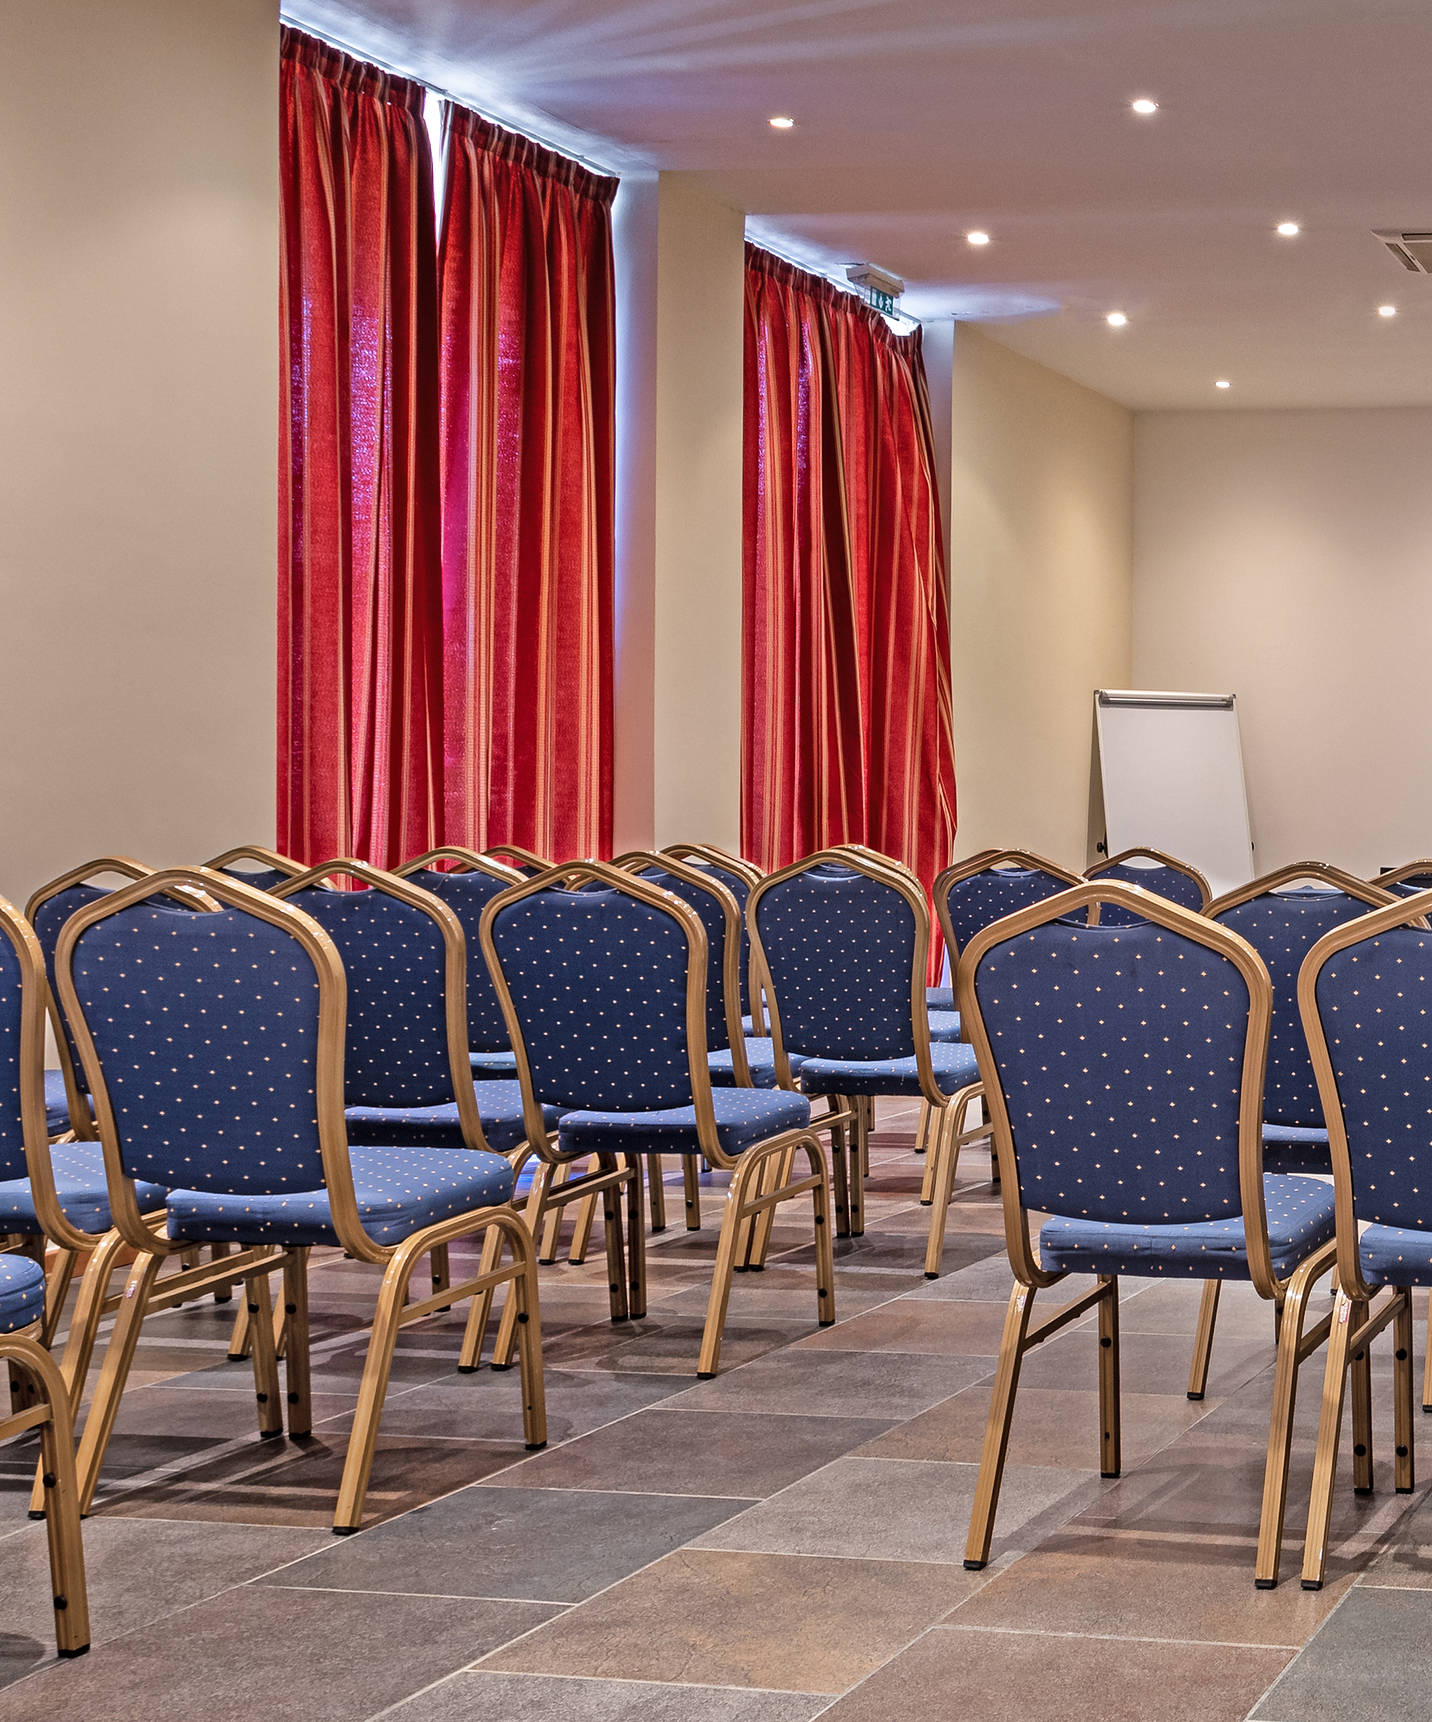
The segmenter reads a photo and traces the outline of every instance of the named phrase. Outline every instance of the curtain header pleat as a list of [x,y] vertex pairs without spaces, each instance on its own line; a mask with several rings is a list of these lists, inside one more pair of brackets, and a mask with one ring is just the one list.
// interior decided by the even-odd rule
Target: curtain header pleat
[[281,26],[280,58],[310,69],[326,80],[356,95],[368,97],[422,116],[427,91],[422,84],[384,71],[377,67],[355,59],[324,41],[287,26]]
[[922,353],[922,328],[917,324],[909,334],[901,335],[890,329],[882,314],[828,280],[787,262],[748,241],[745,247],[745,262],[748,271],[764,275],[850,317],[869,330],[876,340],[892,351],[912,361]]
[[618,178],[598,175],[572,159],[509,130],[456,103],[446,102],[445,107],[445,136],[468,138],[476,147],[527,171],[567,187],[573,194],[606,207],[611,205],[619,184]]

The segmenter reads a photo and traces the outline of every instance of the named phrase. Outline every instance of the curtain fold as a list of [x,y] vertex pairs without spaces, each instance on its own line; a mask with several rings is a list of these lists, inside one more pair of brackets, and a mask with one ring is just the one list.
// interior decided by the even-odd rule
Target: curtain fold
[[445,841],[480,848],[511,842],[558,859],[611,854],[615,391],[614,281],[610,205],[618,185],[450,103],[444,106],[445,187],[439,249],[440,312]]
[[[829,284],[748,245],[746,279],[743,541],[743,852],[768,870],[833,843],[863,843],[905,862],[929,888],[950,855],[956,823],[947,594],[931,420],[919,330],[897,337],[879,315]],[[937,937],[930,956],[932,977],[940,961]]]
[[315,39],[285,27],[281,47],[281,390],[280,441],[278,847],[306,862],[346,853],[391,867],[440,839],[442,699],[438,449],[436,248],[431,159],[420,86],[358,62]]

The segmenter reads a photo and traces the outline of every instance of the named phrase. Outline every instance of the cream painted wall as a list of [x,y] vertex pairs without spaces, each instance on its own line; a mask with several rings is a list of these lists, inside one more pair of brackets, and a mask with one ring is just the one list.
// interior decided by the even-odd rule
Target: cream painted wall
[[1134,671],[1137,685],[1236,692],[1238,696],[1249,798],[1260,871],[1308,857],[1336,862],[1361,875],[1432,853],[1432,778],[1426,759],[1432,727],[1432,408],[1142,413],[1136,420]]
[[274,827],[275,493],[277,393],[277,0],[48,0],[4,7],[6,94],[0,106],[0,365],[0,695],[5,745],[0,752],[0,891],[15,901],[63,868],[115,849],[158,863],[204,857],[239,840],[271,841]]
[[1026,847],[1080,870],[1088,855],[1093,689],[1127,684],[1131,673],[1131,564],[1133,413],[963,325],[956,330],[953,353],[950,518],[952,681],[959,819],[955,855],[965,856],[985,847]]
[[705,194],[690,174],[662,173],[659,184],[657,306],[653,805],[656,844],[701,839],[737,851],[740,834],[742,595],[741,528],[743,385],[744,216]]

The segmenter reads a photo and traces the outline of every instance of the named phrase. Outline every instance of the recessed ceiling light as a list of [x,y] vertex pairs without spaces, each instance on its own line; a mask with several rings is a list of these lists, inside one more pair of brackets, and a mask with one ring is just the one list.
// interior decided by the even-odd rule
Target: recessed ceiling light
[[787,116],[772,116],[769,121],[770,126],[779,130],[787,130],[792,129],[795,123],[794,118]]
[[1299,224],[1291,221],[1286,221],[1278,224],[1276,230],[1279,235],[1286,237],[1298,236],[1300,229]]
[[970,245],[977,246],[987,245],[990,241],[990,237],[987,232],[980,230],[972,230],[966,234],[967,241]]
[[1390,318],[1396,315],[1396,307],[1389,304],[1385,304],[1378,307],[1378,314],[1384,318]]
[[1107,314],[1107,320],[1108,324],[1114,327],[1120,327],[1125,326],[1128,320],[1126,314],[1120,311],[1115,311]]
[[1215,387],[1219,389],[1229,389],[1231,386],[1231,381],[1224,379],[1220,379],[1215,382]]
[[1159,104],[1150,98],[1138,98],[1131,102],[1132,111],[1141,115],[1151,115],[1157,111]]

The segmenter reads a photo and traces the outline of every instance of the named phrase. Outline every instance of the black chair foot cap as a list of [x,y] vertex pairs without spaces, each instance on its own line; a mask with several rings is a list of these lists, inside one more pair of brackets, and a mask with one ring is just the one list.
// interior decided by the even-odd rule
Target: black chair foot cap
[[457,1372],[466,1374],[476,1372],[480,1366],[476,1364],[472,1365],[463,1365],[459,1364],[457,1367]]
[[1101,1479],[1109,1480],[1118,1479],[1121,1475],[1121,1471],[1100,1471]]
[[653,1235],[656,1235],[664,1232],[667,1228],[665,1224],[658,1226],[652,1226],[651,1231]]
[[830,1327],[836,1325],[836,1318],[832,1317],[830,1318],[818,1318],[818,1325],[821,1327]]
[[247,1355],[243,1353],[231,1353],[226,1354],[226,1361],[233,1363],[242,1363],[248,1361]]
[[452,1306],[442,1306],[433,1313],[450,1313]]
[[293,1441],[305,1441],[311,1439],[312,1433],[311,1427],[310,1429],[294,1430],[290,1429],[289,1434],[289,1439]]
[[937,1272],[932,1272],[926,1271],[924,1276],[926,1280],[932,1281],[938,1279],[939,1275]]
[[974,1560],[966,1559],[963,1563],[964,1570],[971,1571],[977,1571],[984,1570],[987,1563],[982,1560]]
[[335,1525],[331,1527],[332,1533],[336,1536],[346,1536],[355,1534],[360,1530],[360,1526],[341,1526]]
[[733,1272],[738,1274],[749,1271],[749,1264],[738,1264],[733,1266]]
[[1202,1401],[1205,1393],[1201,1392],[1188,1392],[1186,1396],[1189,1401],[1198,1402]]
[[526,1443],[526,1450],[530,1452],[540,1451],[546,1447],[547,1441]]
[[40,1522],[45,1520],[47,1514],[42,1510],[30,1510],[28,1516],[30,1520]]
[[1399,1494],[1410,1494],[1416,1491],[1411,1487],[1396,1486],[1395,1492]]
[[538,1256],[538,1265],[555,1265],[558,1257],[542,1257]]
[[633,1318],[629,1314],[619,1314],[611,1316],[611,1320],[614,1324],[624,1322]]
[[1275,1579],[1255,1578],[1255,1588],[1262,1590],[1271,1590],[1275,1589],[1278,1581]]
[[759,1273],[764,1271],[764,1263],[753,1263],[749,1265],[749,1271],[755,1273]]
[[1371,1497],[1374,1492],[1373,1488],[1360,1488],[1354,1487],[1354,1496],[1364,1498]]
[[509,1363],[501,1363],[494,1361],[489,1366],[494,1372],[503,1372],[508,1370],[513,1366]]
[[91,1648],[88,1643],[77,1648],[67,1650],[63,1649],[57,1650],[58,1659],[67,1660],[87,1654]]
[[1317,1591],[1323,1588],[1321,1580],[1313,1580],[1303,1579],[1301,1582],[1301,1588],[1305,1591]]
[[697,1380],[710,1380],[716,1378],[716,1372],[704,1372],[697,1370]]
[[920,1206],[933,1207],[933,1199],[929,1200],[922,1199],[920,1201]]
[[259,1431],[261,1440],[268,1440],[281,1439],[284,1431],[280,1430],[263,1430]]

